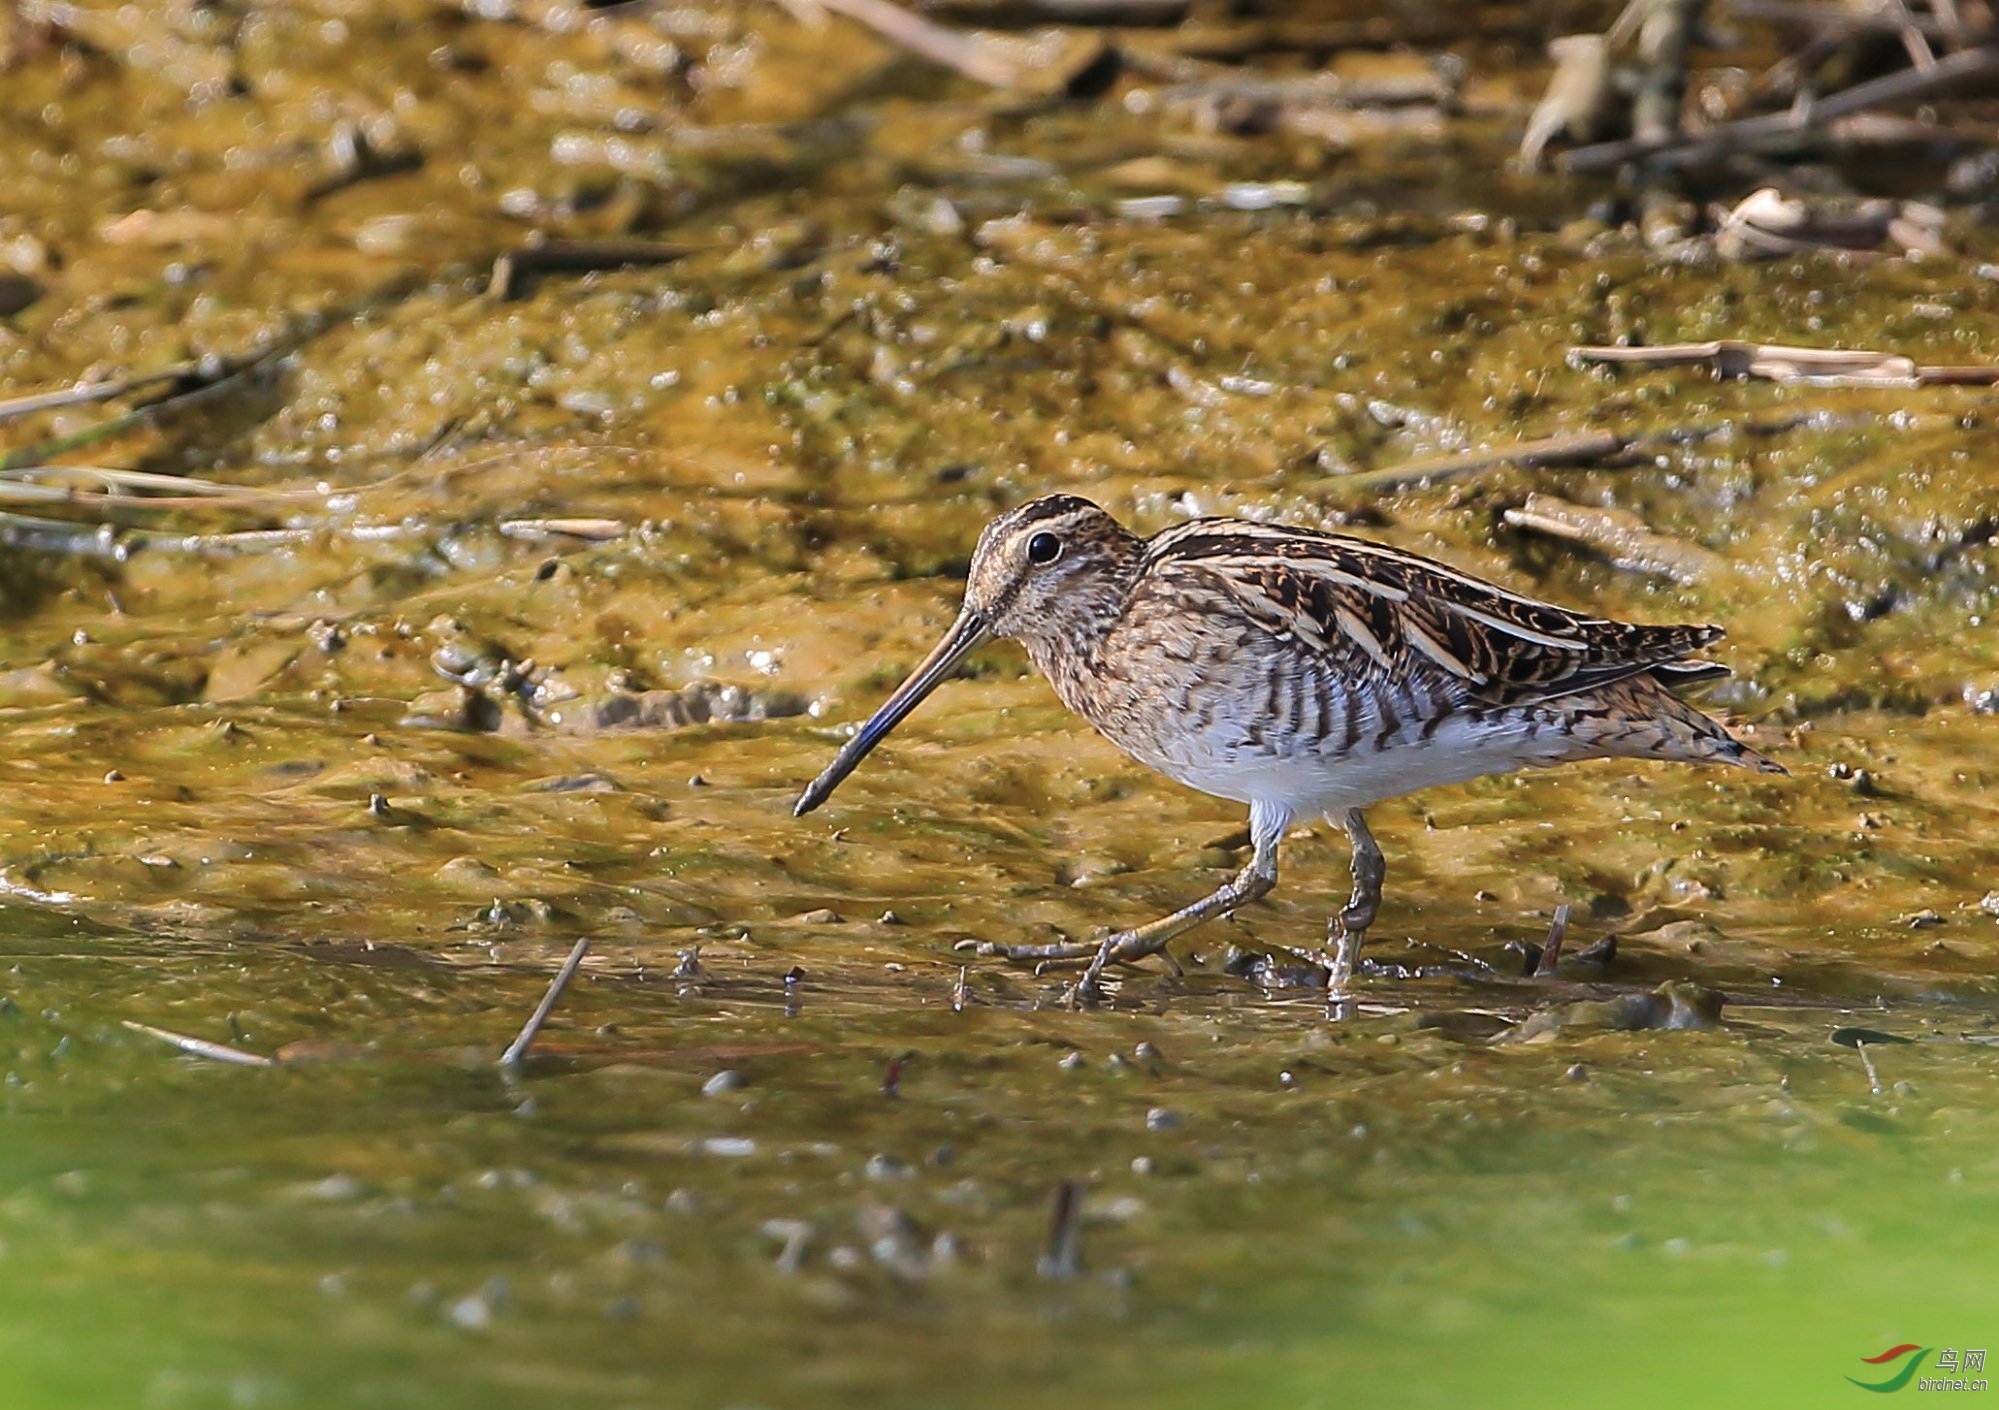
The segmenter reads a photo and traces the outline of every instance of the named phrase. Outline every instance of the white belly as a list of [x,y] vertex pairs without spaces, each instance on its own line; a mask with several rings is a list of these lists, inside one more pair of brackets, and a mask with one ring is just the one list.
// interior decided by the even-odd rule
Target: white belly
[[1338,816],[1345,811],[1432,787],[1559,761],[1570,752],[1571,741],[1556,732],[1531,736],[1529,722],[1517,719],[1501,725],[1458,719],[1445,722],[1425,741],[1411,731],[1392,735],[1382,750],[1362,749],[1341,756],[1315,749],[1285,756],[1239,748],[1205,748],[1200,738],[1184,739],[1172,758],[1142,758],[1147,763],[1179,782],[1212,795],[1244,803],[1276,806],[1295,817]]

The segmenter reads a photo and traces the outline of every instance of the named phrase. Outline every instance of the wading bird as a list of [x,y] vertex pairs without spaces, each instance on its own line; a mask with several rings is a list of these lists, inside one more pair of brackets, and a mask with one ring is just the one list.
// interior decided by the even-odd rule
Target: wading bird
[[1380,800],[1492,773],[1602,756],[1727,763],[1765,772],[1785,772],[1675,695],[1674,687],[1727,675],[1719,663],[1685,659],[1723,634],[1711,625],[1643,626],[1589,617],[1503,589],[1419,555],[1351,536],[1229,519],[1198,519],[1140,539],[1087,499],[1052,494],[1005,512],[985,528],[972,559],[962,611],[948,633],[800,796],[794,813],[809,813],[986,637],[1017,640],[1065,703],[1131,757],[1192,788],[1248,805],[1252,855],[1241,871],[1210,895],[1158,920],[1087,944],[979,945],[980,952],[1027,960],[1091,960],[1079,992],[1093,992],[1104,966],[1152,955],[1196,924],[1264,896],[1276,882],[1279,841],[1295,820],[1324,817],[1345,829],[1352,845],[1352,900],[1329,926],[1331,985],[1344,989],[1379,905],[1385,866],[1362,811]]

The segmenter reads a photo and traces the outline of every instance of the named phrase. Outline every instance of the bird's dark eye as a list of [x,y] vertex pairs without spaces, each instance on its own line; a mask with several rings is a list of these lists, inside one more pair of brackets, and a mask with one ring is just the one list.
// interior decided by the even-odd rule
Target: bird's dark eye
[[1026,551],[1027,558],[1030,563],[1039,566],[1050,564],[1058,558],[1062,551],[1062,543],[1054,534],[1042,532],[1036,534],[1029,540]]

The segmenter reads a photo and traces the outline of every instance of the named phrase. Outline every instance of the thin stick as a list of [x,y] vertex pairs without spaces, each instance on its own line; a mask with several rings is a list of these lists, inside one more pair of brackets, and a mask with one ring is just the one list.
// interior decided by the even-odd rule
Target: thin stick
[[122,562],[130,555],[131,541],[108,524],[94,525],[0,511],[0,548],[21,548]]
[[1554,977],[1566,938],[1571,911],[1570,903],[1561,903],[1555,910],[1548,936],[1542,948],[1539,960],[1533,972],[1533,978]]
[[1934,53],[1903,0],[1882,0],[1882,9],[1896,20],[1899,26],[1898,35],[1915,69],[1927,71],[1935,66]]
[[1669,166],[1679,166],[1734,151],[1769,138],[1797,136],[1855,112],[1937,94],[1966,80],[1999,71],[1999,45],[1988,45],[1951,54],[1925,70],[1905,70],[1849,87],[1817,101],[1802,103],[1784,112],[1723,123],[1684,140],[1670,137],[1633,138],[1574,149],[1562,156],[1558,165],[1574,174],[1612,170],[1630,161],[1643,159]]
[[899,1098],[902,1078],[908,1059],[915,1054],[908,1052],[893,1055],[886,1064],[880,1088],[882,1096],[892,1099]]
[[236,1065],[266,1067],[278,1065],[277,1060],[241,1049],[178,1033],[129,1020],[122,1020],[122,1027],[160,1040],[190,1055]]
[[1714,340],[1706,342],[1636,346],[1578,346],[1568,349],[1571,364],[1624,363],[1652,366],[1699,365],[1712,367],[1719,377],[1808,382],[1818,385],[1899,387],[1999,384],[1999,366],[1921,366],[1905,355],[1869,350],[1840,350],[1781,344],[1762,344],[1733,340]]
[[578,940],[566,960],[551,981],[546,993],[517,1036],[500,1057],[499,1062],[502,1067],[517,1067],[526,1057],[529,1049],[563,993],[577,972],[590,946],[589,937]]
[[167,368],[160,371],[122,379],[78,384],[68,388],[9,399],[0,401],[0,421],[28,415],[43,411],[113,399],[158,383],[175,381],[195,373],[198,365],[190,363]]
[[1658,533],[1629,510],[1577,504],[1550,495],[1530,493],[1523,505],[1503,511],[1506,524],[1579,543],[1604,555],[1614,566],[1690,584],[1719,575],[1726,565],[1722,558],[1699,545]]
[[515,297],[522,292],[527,276],[547,272],[579,273],[671,263],[693,253],[693,247],[640,240],[584,241],[548,240],[501,254],[495,260],[486,293],[492,299],[504,301]]
[[818,7],[864,24],[892,42],[920,56],[990,86],[1007,90],[1018,86],[1024,76],[1022,66],[996,52],[989,43],[938,24],[886,0],[814,0]]
[[1317,483],[1316,487],[1348,489],[1377,493],[1418,485],[1437,485],[1497,467],[1596,463],[1630,449],[1632,439],[1616,432],[1594,431],[1575,434],[1563,434],[1491,449],[1433,457],[1380,470],[1330,477]]
[[1080,1269],[1081,1216],[1083,1187],[1079,1181],[1065,1180],[1056,1189],[1047,1246],[1037,1262],[1037,1274],[1046,1279],[1066,1279],[1074,1277]]
[[1651,9],[1653,0],[1629,0],[1604,37],[1606,44],[1613,49],[1621,47],[1637,34]]
[[[327,496],[319,490],[271,490],[231,486],[214,481],[93,466],[38,465],[0,469],[0,503],[70,504],[93,512],[238,509],[301,501],[323,501]],[[82,480],[88,484],[43,483],[44,478]],[[154,493],[171,490],[179,493]]]
[[1546,42],[1546,14],[1531,5],[1489,2],[1421,18],[1412,13],[1386,14],[1358,20],[1265,19],[1234,23],[1219,21],[1184,25],[1170,32],[1163,41],[1180,53],[1193,57],[1235,62],[1265,53],[1295,51],[1385,50],[1464,43],[1474,38],[1489,41]]
[[1883,1091],[1878,1074],[1864,1042],[1856,1039],[1854,1047],[1860,1058],[1867,1073],[1872,1095],[1881,1096]]
[[979,0],[967,5],[931,2],[925,7],[933,11],[966,11],[977,23],[1010,24],[1021,18],[1036,24],[1105,25],[1140,27],[1163,27],[1178,24],[1193,7],[1192,0],[1013,0],[1001,10]]
[[[40,476],[90,480],[109,489],[168,490],[183,495],[230,497],[246,492],[240,487],[189,476],[180,476],[89,465],[58,464],[14,467],[0,474],[6,481],[34,483],[32,478]],[[274,493],[296,497],[302,492],[280,492]],[[303,492],[320,497],[316,492]]]
[[0,457],[0,470],[14,470],[108,438],[171,413],[195,406],[225,393],[237,380],[284,359],[304,343],[306,335],[300,334],[230,357],[206,358],[189,369],[180,369],[176,381],[193,385],[74,433],[23,446]]
[[571,517],[567,518],[501,519],[497,526],[500,533],[509,537],[536,540],[552,538],[572,538],[595,542],[604,542],[616,539],[631,532],[630,526],[622,521],[608,518]]
[[1634,99],[1633,122],[1637,139],[1670,144],[1681,132],[1680,116],[1686,80],[1686,56],[1691,32],[1703,7],[1701,0],[1651,0],[1638,24],[1639,87]]
[[[1381,495],[1406,488],[1446,483],[1488,470],[1516,465],[1531,468],[1596,465],[1655,446],[1687,445],[1737,430],[1760,435],[1782,434],[1810,422],[1809,413],[1769,422],[1742,422],[1732,419],[1702,424],[1620,432],[1608,431],[1562,434],[1490,449],[1433,457],[1373,471],[1327,477],[1309,482],[1307,488],[1315,492],[1351,489]],[[1633,356],[1597,357],[1604,348],[1571,348],[1571,357],[1581,361],[1653,361],[1635,356],[1647,349],[1613,349],[1615,353]],[[1704,359],[1686,355],[1675,360],[1692,362]],[[1924,369],[1932,374],[1961,369]],[[1721,345],[1675,345],[1710,349]]]
[[1727,9],[1735,16],[1769,20],[1847,34],[1866,31],[1896,33],[1908,27],[1929,38],[1949,37],[1948,28],[1938,21],[1910,15],[1906,18],[1882,11],[1870,11],[1832,3],[1808,3],[1804,0],[1728,0]]

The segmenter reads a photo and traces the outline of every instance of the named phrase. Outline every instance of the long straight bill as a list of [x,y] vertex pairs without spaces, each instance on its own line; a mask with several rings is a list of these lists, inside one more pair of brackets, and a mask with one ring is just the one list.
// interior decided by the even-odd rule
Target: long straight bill
[[831,763],[803,792],[794,807],[794,816],[801,816],[817,808],[862,761],[938,684],[947,679],[963,658],[984,640],[989,630],[984,620],[968,610],[962,612],[948,633],[894,693],[839,751]]

